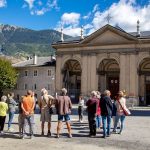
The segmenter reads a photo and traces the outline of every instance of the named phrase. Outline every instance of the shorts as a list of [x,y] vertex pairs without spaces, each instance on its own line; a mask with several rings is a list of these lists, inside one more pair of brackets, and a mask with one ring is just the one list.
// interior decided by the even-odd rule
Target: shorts
[[51,113],[50,115],[49,110],[46,109],[41,111],[41,116],[40,121],[43,122],[51,122]]
[[70,120],[70,118],[69,114],[64,114],[66,115],[58,115],[58,121],[63,121],[64,118],[66,122]]

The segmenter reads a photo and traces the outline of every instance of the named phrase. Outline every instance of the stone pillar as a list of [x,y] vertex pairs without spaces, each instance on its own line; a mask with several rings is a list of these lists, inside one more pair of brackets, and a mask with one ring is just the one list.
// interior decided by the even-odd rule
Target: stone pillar
[[127,90],[126,87],[126,83],[127,85],[126,80],[126,72],[127,74],[126,69],[126,65],[125,67],[126,61],[126,55],[125,54],[121,54],[120,57],[120,90]]
[[131,54],[130,57],[130,70],[129,74],[130,78],[130,94],[132,94],[137,97],[138,95],[138,78],[137,67],[136,63],[137,65],[137,55],[135,54]]
[[82,63],[81,70],[82,68],[81,81],[81,92],[83,95],[87,95],[88,91],[88,56],[83,54],[82,57]]
[[62,72],[61,68],[62,69],[61,67],[62,63],[62,59],[61,55],[58,55],[56,59],[57,59],[56,64],[56,69],[55,82],[55,88],[56,86],[55,90],[56,92],[60,90],[61,90],[62,86],[62,75],[61,70]]
[[90,71],[90,75],[91,73],[90,77],[91,87],[90,86],[91,91],[94,90],[98,90],[98,78],[96,72],[96,54],[92,54],[91,57],[90,69],[89,67]]

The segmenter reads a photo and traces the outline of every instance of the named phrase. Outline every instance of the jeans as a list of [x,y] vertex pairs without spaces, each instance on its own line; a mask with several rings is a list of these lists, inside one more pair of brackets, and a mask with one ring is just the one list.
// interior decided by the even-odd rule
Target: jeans
[[8,130],[10,128],[12,123],[15,112],[9,112],[9,116],[8,125]]
[[95,114],[92,114],[88,113],[88,119],[89,123],[90,135],[91,135],[95,136],[96,134],[96,119]]
[[98,115],[96,117],[96,128],[100,128],[101,122],[101,117],[102,116]]
[[[110,135],[111,121],[111,116],[107,115],[109,116],[102,116],[103,130],[103,135],[105,138],[107,134],[109,136]],[[106,127],[106,120],[107,122],[107,130]]]
[[118,123],[119,123],[119,119],[121,123],[120,129],[120,133],[121,133],[124,127],[124,125],[125,115],[121,115],[117,114],[116,116],[114,128],[114,131],[116,131]]
[[27,128],[27,123],[29,126],[29,133],[31,137],[34,133],[34,115],[29,115],[31,116],[24,116],[24,124],[23,131],[23,135],[27,135],[27,130],[26,132]]

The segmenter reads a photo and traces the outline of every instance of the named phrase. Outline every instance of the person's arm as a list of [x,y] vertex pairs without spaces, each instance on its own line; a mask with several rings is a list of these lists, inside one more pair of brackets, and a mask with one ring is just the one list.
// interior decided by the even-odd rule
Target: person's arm
[[69,99],[69,107],[70,111],[72,109],[72,105],[70,97]]
[[90,102],[90,98],[86,103],[87,108]]
[[12,103],[12,104],[16,106],[17,104],[17,103],[13,98]]
[[110,109],[112,110],[113,108],[113,104],[112,103],[111,98],[107,98],[107,103]]
[[32,104],[31,112],[34,111],[35,105],[34,97],[32,98],[33,102],[33,106]]
[[25,115],[29,115],[29,112],[26,111],[23,105],[23,102],[21,102],[21,107],[23,111],[25,114]]

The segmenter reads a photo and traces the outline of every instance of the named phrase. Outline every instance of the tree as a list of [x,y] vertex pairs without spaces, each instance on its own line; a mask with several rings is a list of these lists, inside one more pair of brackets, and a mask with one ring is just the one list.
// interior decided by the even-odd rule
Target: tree
[[15,88],[14,87],[16,84],[17,77],[17,73],[15,69],[12,67],[11,62],[7,60],[4,58],[0,58],[0,96],[2,96],[4,90],[9,89]]

